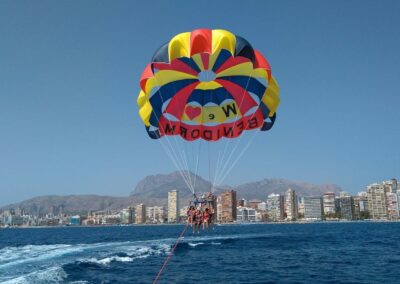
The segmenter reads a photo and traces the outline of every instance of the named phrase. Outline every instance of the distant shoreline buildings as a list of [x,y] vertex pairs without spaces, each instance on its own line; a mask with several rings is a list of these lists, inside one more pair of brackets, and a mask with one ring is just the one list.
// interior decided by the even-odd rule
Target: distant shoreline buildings
[[[359,192],[356,196],[352,196],[345,192],[340,192],[339,197],[333,192],[326,192],[321,196],[309,196],[299,197],[295,190],[289,188],[282,194],[269,194],[264,200],[252,199],[254,200],[237,199],[237,193],[233,190],[227,190],[221,193],[216,199],[216,222],[222,223],[245,222],[285,222],[331,220],[383,220],[400,221],[400,190],[396,178],[378,183],[374,183],[367,186],[365,191]],[[69,226],[80,225],[89,226],[127,224],[156,224],[185,222],[188,204],[180,208],[179,190],[171,189],[167,195],[167,209],[163,206],[148,206],[142,203],[121,210],[89,212],[85,215],[67,215],[63,206],[57,208],[53,206],[49,209],[49,213],[43,216],[35,216],[28,213],[22,208],[11,209],[0,212],[0,227],[61,226]]]
[[180,218],[179,205],[179,191],[177,190],[172,190],[168,192],[168,223],[174,223],[179,222]]

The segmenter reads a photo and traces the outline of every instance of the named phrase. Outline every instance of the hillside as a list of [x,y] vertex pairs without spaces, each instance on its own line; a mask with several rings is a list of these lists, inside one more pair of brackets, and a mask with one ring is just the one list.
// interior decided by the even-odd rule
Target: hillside
[[[40,196],[17,203],[6,206],[0,209],[21,208],[27,212],[36,215],[52,212],[57,214],[62,207],[63,212],[70,213],[87,213],[88,211],[111,210],[126,208],[130,206],[142,203],[149,205],[166,205],[167,201],[167,192],[172,189],[179,189],[180,195],[181,205],[188,203],[192,196],[179,173],[175,172],[168,174],[162,174],[147,176],[139,182],[129,196],[124,197],[120,197],[93,195]],[[269,178],[258,181],[246,183],[238,186],[228,186],[216,189],[216,195],[226,188],[231,188],[237,191],[237,198],[265,200],[268,194],[274,193],[282,193],[289,188],[293,189],[297,192],[298,196],[321,196],[324,192],[329,191],[337,193],[342,190],[339,186],[332,184],[316,184],[299,181],[295,181],[278,178]],[[210,182],[200,177],[190,173],[192,179],[196,179],[196,191],[201,193],[209,191],[211,186]]]

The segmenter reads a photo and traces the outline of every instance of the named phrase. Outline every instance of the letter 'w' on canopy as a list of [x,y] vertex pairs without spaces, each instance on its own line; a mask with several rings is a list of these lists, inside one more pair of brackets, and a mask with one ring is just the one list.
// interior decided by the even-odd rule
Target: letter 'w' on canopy
[[[280,101],[278,84],[272,74],[270,65],[266,58],[245,39],[225,30],[198,29],[193,31],[178,34],[156,51],[150,63],[145,67],[140,80],[141,90],[137,100],[140,116],[150,137],[159,140],[181,174],[190,189],[195,192],[195,178],[188,171],[197,173],[202,143],[206,143],[208,157],[216,157],[216,163],[211,163],[209,158],[209,168],[214,167],[214,174],[211,178],[211,169],[209,169],[210,179],[217,184],[221,182],[249,146],[240,146],[241,139],[234,139],[236,143],[233,149],[229,150],[230,140],[221,143],[223,147],[213,156],[211,147],[226,138],[242,138],[250,130],[266,131],[271,129],[275,121],[277,109]],[[190,153],[186,148],[191,148],[194,153]],[[236,150],[242,151],[239,155],[235,154]]]

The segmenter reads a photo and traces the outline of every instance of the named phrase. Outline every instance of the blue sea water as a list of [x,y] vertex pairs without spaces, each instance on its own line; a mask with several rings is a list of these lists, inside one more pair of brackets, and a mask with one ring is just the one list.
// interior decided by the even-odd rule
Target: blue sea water
[[[277,224],[237,225],[215,226],[214,230],[195,235],[189,230],[167,265],[160,278],[158,283],[400,283],[400,223],[349,222],[345,223]],[[35,228],[29,229],[0,229],[0,283],[152,283],[167,255],[184,227],[183,225],[162,225],[158,226],[92,227]]]

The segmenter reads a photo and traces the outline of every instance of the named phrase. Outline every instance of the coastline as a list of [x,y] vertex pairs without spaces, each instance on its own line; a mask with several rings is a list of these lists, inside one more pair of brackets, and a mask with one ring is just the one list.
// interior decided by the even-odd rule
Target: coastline
[[[289,225],[302,224],[300,225],[309,224],[327,224],[334,223],[332,224],[345,223],[400,223],[400,220],[379,220],[367,219],[365,220],[317,220],[303,221],[281,222],[241,222],[219,223],[215,223],[214,226],[238,226],[261,225],[282,225],[286,224]],[[182,226],[187,224],[182,222],[183,223],[169,223],[147,224],[116,224],[94,225],[71,225],[49,226],[16,226],[0,227],[0,230],[5,229],[41,229],[64,228],[92,228],[115,227],[146,227],[169,226]]]

